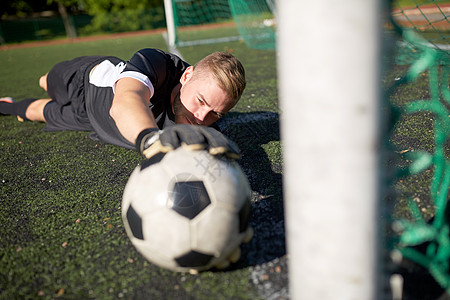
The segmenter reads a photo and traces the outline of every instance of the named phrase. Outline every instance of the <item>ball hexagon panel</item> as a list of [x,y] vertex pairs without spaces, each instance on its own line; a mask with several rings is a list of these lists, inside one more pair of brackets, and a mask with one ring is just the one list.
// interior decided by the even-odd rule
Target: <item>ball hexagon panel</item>
[[[221,171],[220,180],[212,182],[207,180],[209,190],[214,192],[214,199],[211,200],[217,202],[221,205],[230,209],[236,212],[240,209],[244,202],[251,196],[251,192],[248,181],[237,163],[233,162],[233,163],[225,163],[226,168]],[[213,198],[212,194],[210,198]]]
[[124,192],[124,205],[128,205],[128,203],[133,202],[133,209],[141,215],[163,208],[167,205],[167,189],[171,178],[166,174],[164,168],[157,164],[140,171],[140,168],[136,168],[131,175]]
[[130,204],[126,212],[126,219],[127,221],[132,234],[135,238],[142,240],[144,239],[143,233],[142,220],[141,216],[135,211],[131,204]]
[[181,255],[191,250],[190,246],[191,242],[191,236],[190,232],[189,219],[181,216],[177,213],[167,207],[166,209],[157,211],[146,215],[143,219],[143,235],[145,240],[148,245],[158,245],[158,252],[163,252],[164,255],[171,258]]
[[[217,206],[212,206],[212,207],[205,209],[204,212],[190,223],[192,236],[191,243],[192,249],[205,253],[212,253],[216,256],[220,256],[222,254],[222,250],[238,235],[239,225],[239,221],[237,215],[231,211]],[[220,223],[216,221],[220,219]]]
[[198,179],[203,179],[206,170],[204,165],[205,161],[209,159],[209,154],[204,151],[192,151],[179,147],[175,151],[171,151],[163,158],[163,164],[166,171],[174,177],[187,172]]
[[200,267],[208,265],[210,262],[214,257],[213,255],[206,254],[193,250],[192,250],[187,253],[178,257],[175,258],[176,263],[180,266],[182,267],[191,268]]
[[179,181],[174,183],[174,186],[170,189],[168,193],[169,199],[168,203],[169,207],[181,215],[191,220],[193,219],[207,207],[211,202],[207,191],[202,181]]

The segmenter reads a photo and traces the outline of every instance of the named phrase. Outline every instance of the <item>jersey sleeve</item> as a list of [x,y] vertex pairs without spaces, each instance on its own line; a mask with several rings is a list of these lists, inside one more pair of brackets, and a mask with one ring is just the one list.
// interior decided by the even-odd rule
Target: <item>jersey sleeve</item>
[[123,61],[116,65],[112,64],[109,60],[105,60],[93,68],[89,77],[89,82],[94,85],[98,87],[110,87],[113,89],[113,93],[115,93],[115,86],[118,80],[126,77],[133,78],[143,83],[149,89],[151,97],[153,96],[154,92],[154,88],[152,84],[147,76],[141,73],[133,71],[122,72],[126,65]]
[[[150,97],[152,97],[154,93],[154,87],[149,78],[145,75],[139,72],[133,71],[126,71],[119,74],[116,81],[122,78],[133,78],[141,82],[148,87],[148,88],[150,92]],[[113,91],[115,88],[115,84],[113,87]]]
[[171,102],[171,95],[174,88],[180,83],[180,79],[185,70],[189,67],[189,64],[174,54],[157,49],[146,48],[138,51],[126,62],[126,66],[122,71],[120,76],[128,77],[132,77],[144,83],[148,81],[151,94],[149,106],[156,120],[165,114],[165,112],[172,113]]
[[155,89],[157,89],[163,84],[166,79],[167,75],[168,63],[171,63],[167,59],[165,52],[155,49],[142,49],[134,54],[128,62],[127,60],[126,66],[122,72],[118,77],[132,77],[137,79],[146,84],[150,82]]

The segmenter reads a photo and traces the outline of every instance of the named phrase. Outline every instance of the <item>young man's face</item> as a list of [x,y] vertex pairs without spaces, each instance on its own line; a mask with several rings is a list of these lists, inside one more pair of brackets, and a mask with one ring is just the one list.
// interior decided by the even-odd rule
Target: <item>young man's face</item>
[[232,108],[232,104],[227,95],[218,85],[211,75],[193,77],[193,67],[189,67],[182,76],[180,80],[181,86],[179,93],[175,97],[173,103],[173,109],[175,116],[175,122],[179,124],[189,124],[209,126],[215,122],[224,114]]

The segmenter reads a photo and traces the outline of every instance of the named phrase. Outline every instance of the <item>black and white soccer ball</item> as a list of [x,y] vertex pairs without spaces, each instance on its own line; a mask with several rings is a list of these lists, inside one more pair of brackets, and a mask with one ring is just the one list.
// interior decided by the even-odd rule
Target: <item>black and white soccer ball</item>
[[122,216],[128,236],[135,247],[147,260],[161,267],[176,271],[202,271],[214,267],[227,266],[228,260],[235,261],[240,257],[240,244],[251,239],[252,230],[249,224],[251,191],[247,178],[236,162],[217,158],[204,151],[192,151],[182,147],[143,162],[135,168],[128,181],[124,191],[122,205]]

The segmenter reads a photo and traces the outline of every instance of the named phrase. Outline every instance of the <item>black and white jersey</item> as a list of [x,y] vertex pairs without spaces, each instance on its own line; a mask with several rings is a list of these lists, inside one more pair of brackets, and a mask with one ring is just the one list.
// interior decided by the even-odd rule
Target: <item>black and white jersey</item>
[[164,119],[161,119],[163,113],[167,113],[169,117],[173,122],[174,118],[170,102],[171,94],[173,89],[179,82],[182,75],[189,65],[174,54],[168,53],[161,50],[153,49],[143,49],[134,54],[131,59],[127,62],[125,67],[118,78],[140,76],[140,74],[145,76],[142,81],[149,87],[151,95],[150,102],[150,107],[157,121],[159,128],[163,127]]
[[127,77],[133,78],[138,80],[145,84],[149,89],[151,97],[150,100],[150,108],[160,129],[175,122],[170,101],[173,88],[178,84],[182,75],[189,65],[177,56],[157,49],[142,49],[134,54],[131,59],[125,62],[119,59],[110,57],[97,64],[90,74],[87,85],[86,92],[86,110],[90,121],[96,133],[99,140],[124,147],[131,148],[134,146],[124,139],[119,132],[115,124],[114,120],[110,117],[109,112],[114,94],[114,88],[117,81],[122,78]]

